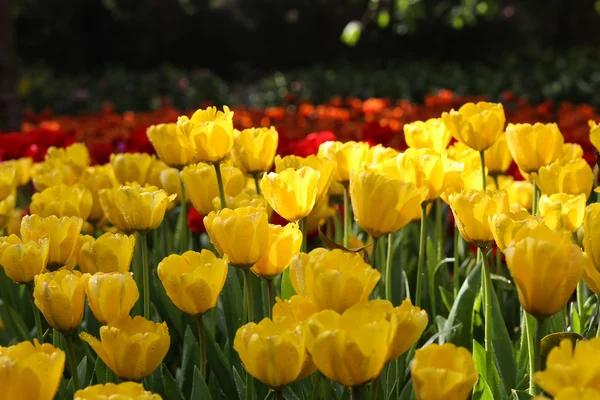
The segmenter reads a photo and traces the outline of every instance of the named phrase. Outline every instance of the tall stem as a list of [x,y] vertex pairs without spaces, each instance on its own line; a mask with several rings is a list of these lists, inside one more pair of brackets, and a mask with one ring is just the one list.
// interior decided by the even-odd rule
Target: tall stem
[[312,391],[311,398],[311,400],[317,400],[318,398],[321,380],[321,374],[318,370],[314,375]]
[[282,394],[281,390],[278,390],[274,392],[274,399],[276,400],[280,400],[284,399],[284,398]]
[[268,317],[272,319],[272,311],[275,303],[275,299],[273,291],[273,285],[272,280],[268,279],[266,279],[267,292],[268,300]]
[[424,265],[425,267],[425,245],[427,224],[426,222],[427,214],[426,209],[428,204],[424,203],[421,206],[421,217],[420,234],[418,262],[415,304],[419,308],[421,304],[421,299],[423,287],[423,283],[425,272]]
[[203,314],[197,315],[198,338],[198,342],[200,346],[200,368],[201,376],[206,380],[206,365],[207,361],[206,352],[206,336],[203,318]]
[[252,290],[251,273],[249,268],[244,268],[244,273],[246,286],[247,302],[248,318],[248,322],[254,322],[254,312],[253,297]]
[[347,389],[349,389],[350,397],[351,400],[361,400],[361,395],[360,386],[356,386],[352,387]]
[[585,299],[584,298],[584,283],[581,278],[578,283],[576,292],[577,300],[578,311],[580,323],[580,332],[577,333],[582,333],[586,325],[586,318],[584,308]]
[[486,356],[486,360],[493,360],[492,341],[492,323],[491,319],[492,311],[492,285],[488,259],[485,248],[478,248],[482,259],[482,274],[483,280],[482,284],[484,304],[485,337],[484,339]]
[[378,388],[379,376],[372,381],[371,385],[370,400],[377,400],[377,394]]
[[454,299],[457,299],[460,288],[460,277],[459,266],[460,268],[458,247],[459,245],[460,233],[455,223],[454,231],[453,244],[454,261],[453,264],[453,277]]
[[371,252],[369,258],[369,264],[373,267],[371,268],[376,268],[376,264],[374,263],[378,260],[376,260],[376,256],[378,248],[379,241],[380,237],[372,237]]
[[150,280],[149,261],[148,246],[147,237],[147,233],[143,232],[145,233],[141,233],[142,251],[142,265],[143,287],[143,315],[146,319],[150,320]]
[[215,169],[218,187],[219,191],[219,194],[221,209],[226,208],[226,204],[225,197],[223,182],[220,168],[220,164],[221,163],[217,162],[213,164]]
[[436,209],[436,214],[435,218],[437,242],[437,260],[440,261],[443,259],[444,254],[444,240],[445,236],[443,233],[443,204],[442,199],[438,198],[435,205]]
[[540,192],[540,190],[534,179],[533,184],[533,189],[532,210],[532,215],[537,215],[538,211]]
[[259,180],[258,173],[252,173],[253,178],[255,183],[256,193],[259,195],[261,195],[261,192]]
[[343,234],[344,232],[343,241],[343,246],[348,249],[349,243],[349,236],[350,222],[351,224],[350,217],[350,211],[349,190],[348,185],[344,185],[344,195],[343,199],[344,203],[344,213]]
[[180,247],[180,251],[182,254],[188,250],[189,242],[188,236],[187,215],[187,203],[186,198],[185,187],[182,179],[179,177],[180,183],[180,191],[181,195],[180,202],[180,212],[179,216],[180,220],[180,241],[181,239]]
[[486,177],[485,162],[485,158],[484,151],[480,151],[480,158],[482,177],[482,190],[485,191],[487,187],[486,181]]
[[541,371],[541,355],[540,351],[541,347],[541,343],[543,336],[543,332],[544,318],[540,319],[537,319],[536,330],[535,340],[534,345],[534,372]]
[[62,334],[65,340],[67,357],[68,357],[69,367],[71,375],[73,382],[74,391],[76,391],[80,388],[77,370],[77,365],[75,353],[72,338],[70,334]]
[[393,233],[388,234],[386,262],[385,267],[385,297],[388,301],[392,302],[392,270],[391,266],[392,252],[393,237]]
[[301,252],[306,252],[307,248],[307,236],[308,232],[306,232],[306,218],[303,218],[298,221],[300,231],[301,229],[302,237]]
[[43,342],[43,335],[41,319],[39,310],[35,304],[34,295],[33,297],[34,287],[33,282],[25,284],[30,294],[32,303],[33,314],[35,322],[37,338],[39,343],[42,344]]
[[535,396],[536,392],[535,384],[533,381],[533,376],[535,372],[536,368],[536,364],[535,343],[534,333],[532,324],[536,321],[529,315],[525,313],[525,321],[527,333],[528,354],[529,358],[529,390],[531,395]]

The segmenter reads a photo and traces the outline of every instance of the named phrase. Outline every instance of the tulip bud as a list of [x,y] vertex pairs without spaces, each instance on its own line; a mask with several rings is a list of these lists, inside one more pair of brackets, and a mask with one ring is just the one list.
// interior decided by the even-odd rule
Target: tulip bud
[[149,126],[147,130],[147,135],[155,150],[160,159],[168,165],[180,169],[192,162],[194,158],[194,150],[188,136],[178,128],[176,123],[168,123]]
[[75,394],[74,400],[91,400],[106,399],[133,400],[162,400],[159,394],[153,394],[149,391],[144,390],[144,386],[142,384],[134,382],[124,382],[119,384],[109,383],[90,386],[82,390],[78,390]]
[[278,175],[285,170],[291,168],[299,170],[303,167],[309,167],[319,172],[319,177],[317,186],[316,203],[323,197],[327,195],[327,192],[332,184],[336,167],[336,163],[322,156],[311,155],[306,158],[292,155],[286,156],[282,158],[279,155],[275,157],[275,171]]
[[293,256],[299,253],[301,248],[303,237],[298,225],[294,223],[290,223],[285,226],[275,225],[269,224],[269,243],[266,251],[255,265],[251,269],[256,275],[269,280],[273,279],[287,269]]
[[442,120],[454,138],[464,143],[471,148],[477,151],[483,151],[488,149],[493,146],[503,132],[505,123],[505,116],[502,104],[498,103],[479,102],[477,103],[467,103],[460,107],[458,111],[452,110],[448,113],[444,112],[442,115]]
[[369,150],[369,145],[364,142],[359,142],[349,141],[344,143],[336,141],[329,141],[319,145],[318,155],[330,159],[336,163],[336,171],[334,177],[335,180],[343,184],[348,184],[350,177],[350,171],[359,169],[363,162],[367,161]]
[[278,144],[278,133],[274,127],[267,128],[262,126],[261,128],[253,128],[245,129],[241,131],[235,130],[234,137],[234,144],[232,153],[235,164],[243,171],[249,174],[255,174],[267,172],[271,169],[277,148]]
[[53,215],[60,217],[78,217],[86,221],[92,210],[93,200],[91,192],[83,185],[79,184],[70,186],[62,184],[53,186],[33,195],[30,207],[31,213],[46,217]]
[[537,123],[533,125],[527,124],[508,124],[506,129],[507,143],[512,156],[520,170],[526,173],[536,172],[542,167],[550,164],[558,158],[561,152],[564,141],[563,136],[555,123],[547,124]]
[[285,170],[278,174],[274,173],[265,174],[260,184],[261,190],[267,201],[274,211],[290,222],[296,222],[308,215],[314,206],[317,193],[317,187],[320,173],[309,167],[302,167],[301,169],[295,170],[290,168]]
[[49,249],[49,241],[46,237],[36,241],[22,242],[18,236],[14,235],[0,238],[0,264],[9,278],[19,283],[27,283],[32,282],[35,276],[43,272],[47,265]]
[[51,327],[66,335],[72,334],[82,322],[85,302],[85,283],[78,271],[61,270],[61,271],[47,273],[36,275],[35,280],[34,294],[35,304],[42,313]]
[[452,138],[451,134],[444,123],[441,118],[431,118],[424,122],[422,121],[417,121],[403,125],[404,134],[407,145],[411,148],[427,148],[432,149],[439,153],[446,149]]
[[177,127],[182,133],[188,137],[195,152],[195,158],[203,162],[213,163],[220,162],[229,154],[233,146],[233,112],[225,105],[222,112],[215,107],[209,107],[206,109],[199,109],[189,118],[186,116],[180,116],[177,122]]
[[93,275],[85,273],[82,277],[84,281],[89,306],[97,320],[103,324],[106,324],[112,320],[123,315],[128,315],[135,304],[139,297],[139,292],[137,286],[130,273],[117,273],[119,272],[107,273],[99,272]]

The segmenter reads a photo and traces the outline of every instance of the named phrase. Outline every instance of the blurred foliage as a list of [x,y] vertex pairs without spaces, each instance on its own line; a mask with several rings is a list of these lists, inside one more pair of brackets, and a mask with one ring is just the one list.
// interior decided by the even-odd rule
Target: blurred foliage
[[229,84],[205,70],[187,70],[167,65],[147,73],[137,73],[117,67],[108,68],[100,74],[82,74],[69,77],[57,77],[44,67],[28,68],[23,72],[20,88],[24,106],[38,111],[49,106],[59,113],[73,113],[99,111],[105,102],[111,102],[118,111],[133,110],[137,111],[159,108],[162,99],[181,109],[194,109],[205,102],[234,105],[269,106],[286,104],[290,99],[321,103],[335,96],[352,96],[360,98],[385,97],[421,102],[425,95],[449,88],[458,94],[485,95],[496,101],[504,91],[511,91],[533,102],[541,102],[546,99],[560,101],[565,100],[600,107],[600,72],[596,67],[600,62],[600,56],[594,48],[574,50],[559,54],[551,51],[499,56],[494,62],[474,62],[463,64],[456,62],[437,63],[424,61],[414,61],[401,63],[373,62],[366,64],[350,64],[321,66],[274,73],[250,85]]

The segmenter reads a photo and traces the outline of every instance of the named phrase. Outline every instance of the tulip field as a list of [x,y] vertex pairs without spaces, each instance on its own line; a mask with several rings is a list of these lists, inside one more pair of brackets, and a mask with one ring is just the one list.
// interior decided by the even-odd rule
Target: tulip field
[[301,102],[266,109],[205,105],[196,110],[180,111],[166,104],[152,112],[119,114],[108,105],[98,114],[55,116],[49,111],[26,114],[20,131],[0,135],[0,400],[77,399],[255,400],[266,399],[476,400],[509,399],[599,400],[600,392],[600,204],[595,151],[600,151],[600,117],[591,106],[548,102],[532,104],[507,92],[500,103],[443,91],[419,104],[385,99],[336,98],[318,105]]

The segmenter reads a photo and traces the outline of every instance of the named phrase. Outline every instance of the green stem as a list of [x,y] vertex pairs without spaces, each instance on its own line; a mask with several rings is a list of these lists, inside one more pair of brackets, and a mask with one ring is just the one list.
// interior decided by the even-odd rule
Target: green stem
[[251,272],[249,268],[244,268],[244,273],[246,286],[247,302],[248,318],[248,322],[254,322],[254,313],[253,296],[252,291]]
[[343,240],[343,246],[348,249],[349,243],[349,233],[350,217],[350,213],[349,206],[350,208],[349,194],[349,190],[348,185],[344,185],[344,194],[343,198],[344,206],[344,214],[343,235],[344,233]]
[[253,178],[255,183],[256,193],[259,195],[261,195],[260,185],[259,180],[258,173],[252,173]]
[[188,250],[189,242],[188,236],[187,215],[187,203],[186,198],[185,187],[183,182],[180,177],[180,190],[181,194],[180,203],[180,212],[179,216],[180,220],[180,238],[181,242],[180,245],[180,249],[181,255]]
[[392,302],[392,274],[391,263],[392,255],[393,233],[388,234],[387,251],[385,269],[385,296],[386,300]]
[[321,374],[318,370],[314,375],[313,384],[311,398],[311,400],[317,400],[318,398],[320,386],[321,378]]
[[53,329],[52,338],[52,345],[57,348],[60,347],[60,333],[55,329]]
[[273,398],[275,394],[275,391],[271,390],[270,389],[264,399],[265,400],[269,400]]
[[485,191],[487,187],[486,181],[486,177],[485,162],[485,158],[484,151],[480,151],[480,159],[482,175],[482,190]]
[[577,301],[578,311],[580,323],[580,332],[576,333],[582,333],[586,324],[586,319],[584,311],[584,305],[585,301],[584,296],[584,283],[582,279],[580,279],[577,285],[576,296],[577,294]]
[[148,248],[147,235],[145,232],[141,234],[142,250],[141,248],[142,256],[142,262],[143,290],[143,314],[144,318],[150,320],[151,317],[150,312],[150,282],[149,259]]
[[428,204],[424,203],[421,206],[421,220],[420,231],[419,252],[418,259],[417,280],[416,287],[415,306],[420,307],[421,303],[421,299],[423,287],[423,283],[425,272],[424,265],[425,267],[425,245],[427,224],[426,221],[427,215],[426,210]]
[[460,288],[460,274],[459,269],[460,265],[459,260],[459,251],[458,249],[460,234],[456,224],[454,228],[453,247],[454,258],[453,267],[453,278],[454,298],[456,301]]
[[203,314],[197,315],[198,338],[198,342],[200,346],[200,368],[201,376],[206,380],[206,366],[207,362],[206,349],[206,336],[204,323],[203,318]]
[[220,167],[220,163],[218,162],[213,164],[215,169],[218,187],[219,191],[219,195],[221,207],[220,206],[221,209],[226,208],[226,205],[225,196],[222,177]]
[[43,342],[43,333],[41,319],[39,310],[35,304],[35,301],[33,293],[34,291],[34,287],[33,282],[31,282],[26,284],[26,285],[31,297],[32,303],[33,314],[36,328],[36,332],[38,341],[41,345]]
[[371,268],[376,268],[376,263],[375,265],[376,259],[376,255],[378,248],[379,241],[380,237],[372,237],[371,252],[369,258],[369,264],[373,267]]
[[540,192],[540,191],[534,179],[533,184],[533,189],[532,210],[532,215],[537,215],[538,211]]
[[[496,250],[495,269],[496,273],[500,273],[502,265],[502,253],[500,249],[496,246]],[[500,190],[499,183],[498,174],[494,174],[493,177],[496,188],[496,190]]]
[[273,290],[273,285],[272,280],[268,279],[266,279],[266,283],[268,300],[268,317],[272,319],[272,312],[275,302],[275,298]]
[[443,202],[439,197],[436,201],[436,214],[435,218],[437,241],[437,260],[440,261],[443,259],[444,247],[444,240],[445,236],[443,233]]
[[73,381],[74,391],[76,391],[80,389],[77,369],[77,365],[75,352],[71,335],[69,334],[62,334],[65,340],[67,357],[68,357],[69,367],[71,375]]
[[541,342],[543,338],[543,331],[544,319],[537,319],[536,328],[536,333],[534,345],[534,371],[536,372],[541,370],[541,351],[540,353],[541,346]]
[[308,232],[306,232],[306,220],[307,219],[303,218],[298,221],[300,231],[301,229],[302,237],[301,252],[306,252],[307,248],[307,236]]
[[370,396],[370,400],[377,400],[378,385],[379,377],[377,377],[372,381],[371,386]]
[[349,388],[350,398],[350,400],[359,400],[361,399],[361,395],[360,386],[356,386]]
[[484,306],[485,336],[484,340],[486,356],[486,360],[493,361],[492,340],[492,330],[493,326],[491,317],[492,313],[492,289],[493,291],[489,263],[485,248],[478,248],[481,255],[482,263],[482,276],[483,280],[482,285],[483,292]]
[[536,364],[535,346],[534,341],[535,343],[534,333],[532,324],[536,321],[529,315],[525,314],[525,321],[527,333],[528,350],[529,362],[529,390],[531,395],[535,396],[536,392],[535,384],[533,381],[533,376],[535,372]]
[[276,390],[278,391],[274,391],[274,399],[277,400],[282,400],[284,398],[282,394],[281,390]]

